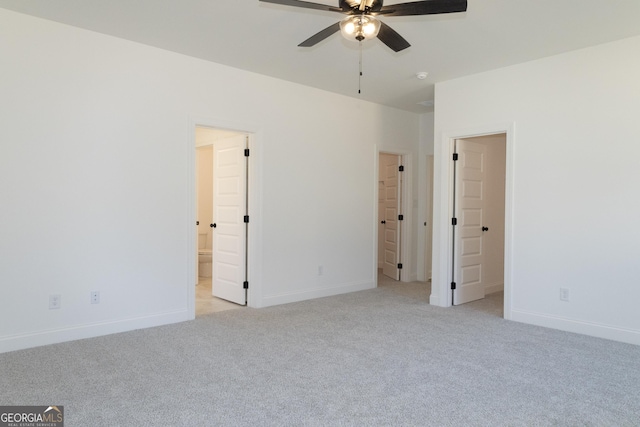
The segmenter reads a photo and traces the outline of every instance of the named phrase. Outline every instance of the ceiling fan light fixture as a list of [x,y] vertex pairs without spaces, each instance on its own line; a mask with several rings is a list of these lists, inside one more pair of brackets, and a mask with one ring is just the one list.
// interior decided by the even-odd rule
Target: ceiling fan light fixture
[[370,21],[363,25],[363,31],[366,37],[370,37],[375,34],[379,31],[379,24],[376,28],[376,25],[372,22]]
[[343,35],[345,35],[349,36],[349,39],[355,32],[355,25],[352,21],[348,21],[341,27]]
[[341,21],[340,24],[341,34],[350,41],[354,39],[360,41],[375,38],[379,32],[381,24],[374,16],[364,15],[356,15],[348,17]]

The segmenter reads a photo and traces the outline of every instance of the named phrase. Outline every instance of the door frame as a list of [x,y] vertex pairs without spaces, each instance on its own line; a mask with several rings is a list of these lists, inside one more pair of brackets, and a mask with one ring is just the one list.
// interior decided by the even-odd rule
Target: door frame
[[418,265],[418,280],[425,281],[432,281],[433,233],[434,185],[434,154],[425,155],[425,175],[421,179],[425,185],[424,191],[421,191],[421,195],[425,197],[425,208],[423,226],[425,228],[424,239],[424,245],[419,244],[419,248],[423,247],[423,251],[418,250],[418,259],[424,260],[424,263],[420,262]]
[[515,122],[502,124],[479,126],[470,129],[446,131],[442,132],[434,147],[434,194],[433,217],[434,225],[433,231],[432,286],[430,304],[443,307],[452,307],[450,284],[452,280],[452,253],[454,244],[451,223],[453,215],[453,195],[454,181],[452,162],[455,140],[498,134],[505,134],[506,146],[505,185],[505,225],[504,260],[504,318],[508,320],[512,319],[512,303],[513,225],[513,194],[515,135]]
[[250,153],[248,168],[248,214],[250,218],[247,233],[248,278],[249,286],[247,293],[247,307],[262,308],[262,288],[261,275],[262,255],[261,251],[262,231],[261,172],[262,146],[260,142],[262,138],[261,128],[255,124],[239,123],[215,118],[198,116],[189,116],[187,122],[186,156],[187,160],[187,204],[188,220],[185,228],[187,265],[192,267],[187,268],[187,312],[190,319],[195,319],[195,293],[197,254],[197,233],[194,229],[197,217],[196,204],[196,154],[195,133],[196,127],[206,127],[237,132],[247,134]]
[[398,156],[401,164],[405,167],[405,174],[402,179],[401,198],[400,209],[404,219],[399,222],[400,236],[400,253],[402,257],[400,261],[403,265],[402,271],[400,277],[400,282],[410,282],[417,279],[410,272],[412,271],[411,258],[411,248],[410,241],[412,240],[407,238],[408,234],[412,228],[413,213],[408,203],[412,198],[413,157],[411,151],[401,150],[392,150],[382,149],[377,146],[374,147],[375,182],[374,193],[375,197],[374,210],[374,241],[375,243],[373,252],[374,254],[373,263],[374,269],[373,276],[377,287],[378,279],[378,247],[379,243],[378,222],[378,206],[379,184],[380,177],[379,164],[380,154],[389,154]]

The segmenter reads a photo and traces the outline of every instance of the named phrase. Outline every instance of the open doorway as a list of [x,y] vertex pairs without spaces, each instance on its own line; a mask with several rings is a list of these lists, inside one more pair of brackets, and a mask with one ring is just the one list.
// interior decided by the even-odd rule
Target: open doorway
[[248,134],[233,131],[197,126],[195,130],[196,171],[196,238],[197,246],[195,308],[195,316],[242,307],[247,303],[247,284],[248,260],[247,253],[248,231]]
[[506,169],[506,133],[460,138],[453,140],[451,202],[452,219],[451,224],[452,246],[451,255],[451,305],[458,305],[490,297],[490,302],[501,309],[504,305],[505,203]]
[[434,208],[432,281],[430,304],[442,307],[452,307],[452,284],[456,267],[453,261],[454,241],[454,235],[452,223],[454,218],[453,197],[454,186],[453,171],[455,161],[453,161],[455,144],[456,140],[493,135],[503,135],[505,148],[505,161],[504,222],[503,226],[504,234],[503,305],[502,316],[508,320],[512,319],[511,291],[512,281],[513,200],[514,150],[515,143],[514,132],[515,123],[502,123],[504,124],[483,125],[465,129],[442,132],[434,147]]
[[403,211],[403,172],[402,155],[379,152],[378,180],[378,273],[383,275],[384,279],[397,281],[401,280],[402,270],[402,225],[404,218]]

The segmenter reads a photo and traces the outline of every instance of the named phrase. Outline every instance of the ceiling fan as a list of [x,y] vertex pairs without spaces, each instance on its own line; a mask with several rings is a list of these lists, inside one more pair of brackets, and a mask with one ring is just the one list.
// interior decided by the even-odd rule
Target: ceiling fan
[[264,2],[304,8],[337,12],[349,15],[345,19],[328,27],[312,36],[298,45],[302,47],[311,47],[338,31],[348,38],[360,41],[376,37],[396,53],[407,48],[411,45],[399,34],[385,23],[377,19],[377,15],[386,16],[399,16],[422,15],[464,12],[467,8],[467,0],[426,0],[383,6],[383,0],[339,0],[339,7],[333,7],[328,5],[298,0],[259,0]]

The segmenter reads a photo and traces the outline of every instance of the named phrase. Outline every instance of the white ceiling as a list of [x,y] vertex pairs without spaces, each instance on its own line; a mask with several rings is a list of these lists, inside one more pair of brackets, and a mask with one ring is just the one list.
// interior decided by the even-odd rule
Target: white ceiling
[[[337,33],[312,48],[297,48],[300,42],[345,16],[336,13],[262,3],[257,0],[0,0],[0,7],[64,23],[231,66],[418,113],[430,111],[418,102],[433,100],[433,83],[640,34],[640,0],[469,0],[467,13],[441,15],[381,18],[413,45],[402,52],[394,53],[378,40],[363,43],[363,62],[362,93],[358,95],[358,43],[345,40]],[[428,71],[428,78],[420,81],[415,76],[418,71]],[[338,0],[315,0],[319,3],[337,6]],[[388,5],[405,1],[387,0]]]

